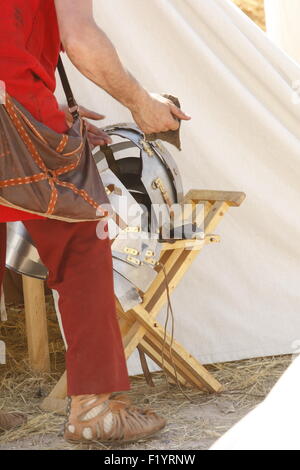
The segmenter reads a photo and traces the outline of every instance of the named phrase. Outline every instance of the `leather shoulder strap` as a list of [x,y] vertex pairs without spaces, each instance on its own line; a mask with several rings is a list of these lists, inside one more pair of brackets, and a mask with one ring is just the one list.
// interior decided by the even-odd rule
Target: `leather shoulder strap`
[[58,64],[57,66],[60,77],[62,84],[66,97],[69,109],[72,115],[74,120],[78,118],[79,116],[79,111],[78,113],[79,108],[77,103],[74,97],[69,81],[60,55],[59,57]]

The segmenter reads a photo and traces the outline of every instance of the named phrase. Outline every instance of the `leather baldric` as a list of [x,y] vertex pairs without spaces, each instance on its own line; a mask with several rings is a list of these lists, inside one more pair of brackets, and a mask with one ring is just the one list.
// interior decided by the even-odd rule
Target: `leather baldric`
[[57,67],[65,94],[69,109],[72,115],[74,120],[78,119],[79,115],[79,107],[76,101],[69,82],[61,56],[59,56],[58,64]]

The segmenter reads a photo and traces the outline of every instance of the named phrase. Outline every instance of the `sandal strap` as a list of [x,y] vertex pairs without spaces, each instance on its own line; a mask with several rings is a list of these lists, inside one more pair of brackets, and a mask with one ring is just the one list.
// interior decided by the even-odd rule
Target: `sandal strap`
[[81,414],[79,409],[78,411],[77,418],[78,420],[83,422],[90,421],[90,419],[85,418],[90,415],[93,410],[95,414],[96,413],[98,409],[99,410],[103,409],[103,412],[108,406],[108,401],[110,394],[106,394],[108,395],[101,396],[93,395],[83,397],[85,398],[80,399],[79,404],[81,410]]

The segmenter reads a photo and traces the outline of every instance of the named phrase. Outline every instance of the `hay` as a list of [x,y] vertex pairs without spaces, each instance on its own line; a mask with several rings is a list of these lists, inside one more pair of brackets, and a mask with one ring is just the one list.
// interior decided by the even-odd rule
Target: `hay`
[[264,31],[266,26],[265,23],[264,0],[231,0],[239,7],[254,21],[255,21]]
[[[132,389],[130,393],[133,402],[138,405],[152,408],[168,419],[168,426],[158,438],[123,447],[129,449],[179,449],[206,448],[210,445],[248,411],[261,402],[291,362],[291,356],[283,356],[212,365],[207,367],[224,386],[224,392],[220,395],[211,395],[192,388],[185,389],[188,400],[175,385],[167,383],[163,373],[153,373],[155,388],[148,387],[143,376],[132,377]],[[51,363],[51,374],[33,374],[28,365],[23,306],[8,306],[8,322],[0,324],[0,338],[6,342],[7,350],[7,364],[0,366],[0,409],[23,412],[28,416],[28,422],[20,428],[0,435],[0,449],[24,448],[45,449],[106,449],[104,445],[96,444],[73,446],[65,442],[62,437],[65,418],[51,413],[42,412],[38,407],[41,401],[53,387],[65,368],[64,347],[56,320],[52,299],[47,297],[47,306]]]

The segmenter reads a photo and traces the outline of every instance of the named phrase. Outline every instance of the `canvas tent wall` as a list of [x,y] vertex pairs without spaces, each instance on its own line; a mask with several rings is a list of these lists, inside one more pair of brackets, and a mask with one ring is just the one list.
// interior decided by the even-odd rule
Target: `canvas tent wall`
[[298,0],[265,0],[265,7],[267,28],[268,36],[291,57],[300,64],[299,24],[300,12],[300,4]]

